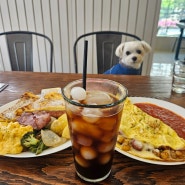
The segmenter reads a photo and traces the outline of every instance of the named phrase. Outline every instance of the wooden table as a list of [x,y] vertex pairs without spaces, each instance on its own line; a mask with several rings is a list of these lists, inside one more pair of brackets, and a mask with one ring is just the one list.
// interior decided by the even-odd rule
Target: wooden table
[[[81,185],[87,183],[78,178],[75,172],[71,148],[69,148],[64,150],[47,156],[22,159],[5,157],[1,156],[0,159],[0,184],[56,184],[72,185],[77,184]],[[170,166],[149,164],[132,159],[121,154],[115,151],[115,156],[113,162],[111,175],[105,180],[99,184],[105,185],[110,184],[114,185],[129,184],[145,184],[149,185],[158,184],[173,184],[180,185],[185,184],[185,165]],[[81,74],[70,74],[48,73],[17,72],[0,72],[0,81],[10,84],[4,91],[0,93],[0,105],[3,105],[20,97],[20,95],[26,91],[31,91],[34,93],[39,94],[42,88],[63,87],[70,81],[81,78]],[[171,92],[171,77],[160,77],[138,76],[99,75],[87,75],[91,77],[108,78],[119,82],[127,87],[129,92],[129,96],[139,96],[159,98],[176,104],[185,108],[185,94],[178,94]]]

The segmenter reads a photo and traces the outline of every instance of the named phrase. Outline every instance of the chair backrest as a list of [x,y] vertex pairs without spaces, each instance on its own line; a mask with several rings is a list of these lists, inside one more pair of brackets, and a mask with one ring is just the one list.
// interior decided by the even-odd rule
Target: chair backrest
[[92,32],[84,34],[78,37],[75,42],[73,48],[74,60],[75,68],[75,72],[78,73],[78,69],[77,52],[77,46],[80,40],[84,40],[93,35],[96,37],[96,46],[97,52],[96,50],[97,56],[97,70],[98,74],[102,74],[103,73],[107,70],[111,68],[113,65],[118,63],[118,58],[115,54],[115,51],[117,47],[122,41],[124,39],[123,37],[134,40],[141,40],[138,36],[131,34],[123,32],[113,31],[99,31],[95,32]]
[[[181,28],[183,36],[182,35],[183,40],[185,38],[184,29],[185,28]],[[182,19],[178,22],[183,23],[185,24],[185,19]],[[183,46],[183,48],[184,48],[184,47]]]
[[185,19],[182,19],[178,22],[185,23]]
[[26,31],[7,31],[9,32],[4,32],[0,33],[0,36],[5,35],[8,48],[9,55],[11,68],[12,68],[12,71],[33,71],[33,45],[32,41],[33,39],[33,35],[37,36],[42,38],[49,43],[50,49],[49,48],[50,53],[49,62],[49,72],[52,72],[53,70],[53,44],[50,38],[43,34],[34,32]]

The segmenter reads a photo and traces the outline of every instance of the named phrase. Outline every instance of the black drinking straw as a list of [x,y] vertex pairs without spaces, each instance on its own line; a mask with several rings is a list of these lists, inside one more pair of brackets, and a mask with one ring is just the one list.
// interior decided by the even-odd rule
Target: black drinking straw
[[83,66],[83,87],[86,91],[86,82],[87,68],[87,56],[88,46],[88,42],[86,39],[84,42],[84,51]]

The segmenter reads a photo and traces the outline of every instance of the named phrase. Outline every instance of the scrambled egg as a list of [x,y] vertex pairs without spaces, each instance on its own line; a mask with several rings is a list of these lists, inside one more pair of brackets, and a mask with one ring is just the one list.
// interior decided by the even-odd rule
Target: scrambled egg
[[156,148],[158,148],[161,146],[168,146],[175,150],[183,149],[184,151],[185,147],[185,140],[179,137],[175,131],[169,126],[164,123],[160,120],[151,116],[144,112],[136,106],[132,104],[128,97],[125,101],[122,117],[120,128],[120,129],[124,134],[127,138],[134,139],[144,142],[148,143]]
[[11,154],[17,154],[22,152],[23,148],[20,141],[24,134],[30,131],[33,131],[33,128],[30,126],[23,126],[21,125],[17,122],[9,122],[11,123],[4,122],[0,122],[0,155]]

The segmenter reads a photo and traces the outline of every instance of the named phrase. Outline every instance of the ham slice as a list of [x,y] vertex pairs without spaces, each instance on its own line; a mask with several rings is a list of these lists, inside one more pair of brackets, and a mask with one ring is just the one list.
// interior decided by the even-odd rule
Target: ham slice
[[33,127],[33,129],[38,130],[42,129],[44,127],[51,121],[51,117],[50,114],[44,111],[37,111],[39,112],[30,113],[26,112],[21,115],[17,120],[21,125],[29,125]]

